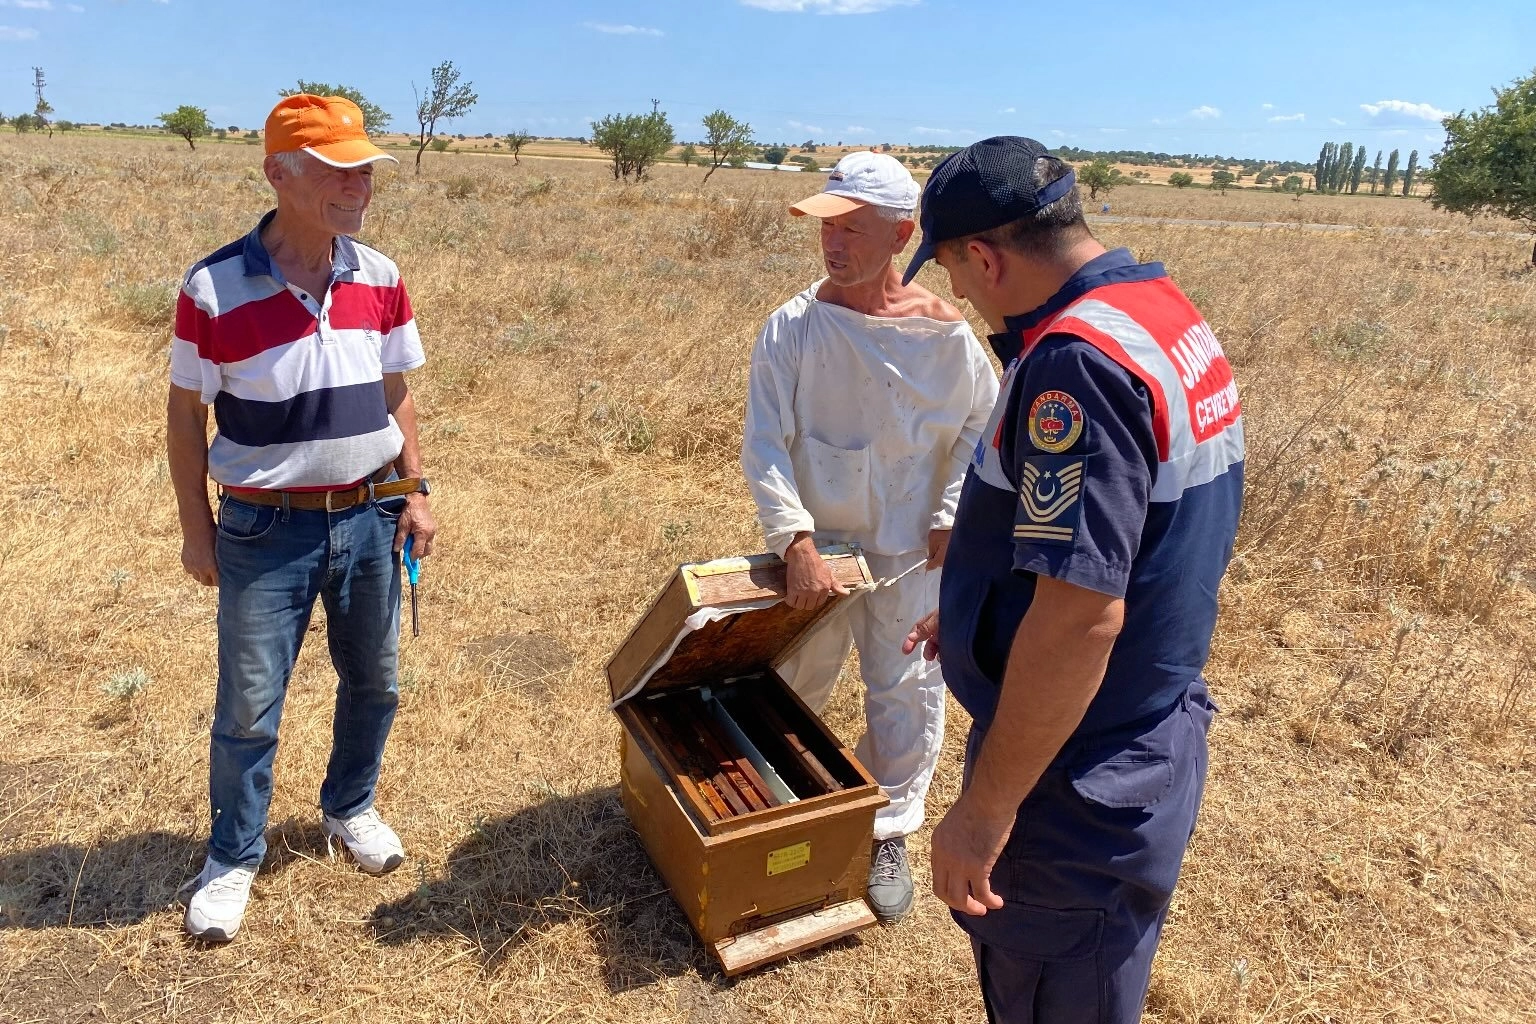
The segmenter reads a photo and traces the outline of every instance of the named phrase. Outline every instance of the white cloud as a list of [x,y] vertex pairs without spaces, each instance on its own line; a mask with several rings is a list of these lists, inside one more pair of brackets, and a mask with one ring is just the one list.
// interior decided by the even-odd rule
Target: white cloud
[[920,0],[740,0],[743,5],[777,13],[810,13],[834,15],[847,15],[876,13],[890,8],[916,5]]
[[1097,130],[1104,134],[1118,134],[1126,132],[1128,129],[1117,127],[1102,127]]
[[939,128],[918,126],[913,128],[914,134],[931,135],[948,135],[955,134],[953,130],[945,128]]
[[86,9],[82,6],[74,3],[68,3],[64,5],[66,10],[73,13],[84,13]]
[[1360,104],[1360,108],[1377,123],[1392,123],[1397,124],[1416,121],[1429,121],[1438,122],[1449,116],[1450,112],[1437,109],[1430,104],[1388,99],[1372,104]]
[[1000,114],[1016,114],[1016,107],[1009,107],[1001,108],[999,111]]
[[1064,138],[1065,134],[1063,131],[1054,129],[1049,132],[1053,137],[1060,138]]
[[602,33],[618,35],[643,35],[657,37],[664,36],[664,32],[658,29],[627,24],[616,24],[589,22],[584,22],[583,27]]
[[1305,121],[1306,117],[1305,113],[1298,113],[1289,115],[1278,115],[1268,118],[1269,123],[1298,122]]
[[823,127],[794,120],[788,120],[786,123],[790,128],[808,131],[814,133],[819,133],[823,132]]
[[855,135],[867,135],[872,134],[872,130],[866,127],[858,125],[849,125],[844,130],[844,134]]
[[1198,119],[1212,119],[1221,117],[1221,113],[1220,109],[1209,105],[1203,105],[1189,111],[1188,116]]
[[1151,124],[1156,126],[1160,126],[1166,124],[1165,119],[1159,117],[1155,117],[1151,119]]
[[38,33],[35,29],[27,28],[16,28],[8,26],[0,25],[0,41],[30,41],[38,38]]
[[22,9],[45,10],[52,10],[52,0],[0,0],[0,6],[8,6]]
[[1264,103],[1260,105],[1260,109],[1264,111],[1274,110],[1274,105],[1271,103]]
[[1330,117],[1329,119],[1332,124],[1338,126],[1345,126],[1346,122],[1345,121],[1335,117]]

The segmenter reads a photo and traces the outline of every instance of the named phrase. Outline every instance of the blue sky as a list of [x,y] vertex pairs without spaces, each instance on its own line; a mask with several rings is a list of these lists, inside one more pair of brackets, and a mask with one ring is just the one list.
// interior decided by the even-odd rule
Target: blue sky
[[0,0],[0,113],[31,110],[31,67],[43,66],[58,119],[144,123],[184,102],[205,107],[217,125],[259,126],[281,88],[301,77],[353,85],[395,115],[395,130],[412,128],[412,80],[421,85],[433,63],[453,59],[480,93],[480,104],[450,131],[585,135],[594,116],[646,110],[659,97],[682,139],[697,137],[702,115],[718,106],[751,123],[760,141],[961,144],[1000,132],[1031,135],[1052,144],[1311,160],[1324,140],[1362,142],[1370,148],[1438,150],[1443,112],[1488,104],[1490,90],[1536,68],[1536,3],[1531,0],[1362,0],[1353,4],[1232,6],[1171,0],[1047,6],[1024,0],[664,0],[646,4],[576,0],[564,3],[373,0],[347,4],[292,0]]

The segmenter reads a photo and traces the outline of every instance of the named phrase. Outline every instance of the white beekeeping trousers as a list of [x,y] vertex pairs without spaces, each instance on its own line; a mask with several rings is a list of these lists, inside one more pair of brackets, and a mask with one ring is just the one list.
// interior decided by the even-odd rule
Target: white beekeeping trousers
[[[939,664],[923,660],[920,649],[903,656],[901,645],[918,620],[937,607],[941,571],[920,569],[891,585],[853,599],[846,610],[837,612],[795,655],[778,668],[782,677],[818,715],[829,701],[852,646],[857,645],[865,694],[866,729],[854,752],[892,802],[877,813],[874,833],[877,840],[912,834],[924,823],[924,803],[944,737],[944,689]],[[866,552],[864,556],[875,580],[891,578],[926,558],[926,551],[886,557]]]

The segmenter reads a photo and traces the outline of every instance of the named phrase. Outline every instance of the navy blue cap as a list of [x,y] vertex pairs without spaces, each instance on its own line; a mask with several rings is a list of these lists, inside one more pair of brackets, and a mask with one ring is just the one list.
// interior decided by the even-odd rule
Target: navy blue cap
[[934,169],[923,191],[920,221],[922,240],[903,276],[903,284],[909,283],[924,263],[933,258],[938,243],[980,233],[1030,215],[1072,192],[1076,176],[1070,169],[1061,179],[1041,184],[1036,174],[1036,160],[1050,155],[1046,147],[1036,140],[1015,136],[1001,136],[985,139],[950,155]]

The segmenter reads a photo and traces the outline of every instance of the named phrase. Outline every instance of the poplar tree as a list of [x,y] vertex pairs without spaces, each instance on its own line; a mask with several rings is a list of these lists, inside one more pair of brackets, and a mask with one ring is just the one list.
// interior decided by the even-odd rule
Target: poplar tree
[[1404,174],[1404,182],[1402,195],[1406,196],[1410,195],[1418,165],[1418,159],[1417,150],[1413,150],[1410,155]]

